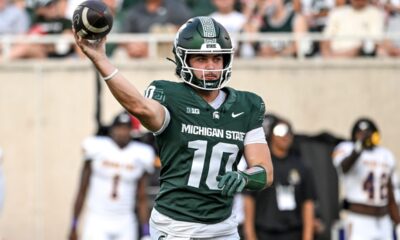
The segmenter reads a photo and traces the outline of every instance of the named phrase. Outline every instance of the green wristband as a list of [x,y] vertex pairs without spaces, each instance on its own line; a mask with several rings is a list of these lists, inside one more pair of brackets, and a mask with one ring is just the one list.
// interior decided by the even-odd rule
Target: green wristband
[[240,173],[245,177],[246,181],[246,185],[245,188],[251,190],[260,190],[265,188],[267,180],[267,174],[265,169],[261,166],[257,165],[257,166],[252,167]]

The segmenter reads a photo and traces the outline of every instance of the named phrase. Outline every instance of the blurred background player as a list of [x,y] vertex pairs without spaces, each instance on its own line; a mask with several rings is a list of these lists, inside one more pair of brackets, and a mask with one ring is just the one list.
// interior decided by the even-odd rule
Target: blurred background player
[[69,239],[72,240],[78,239],[77,229],[83,206],[85,201],[87,202],[87,211],[82,236],[82,240],[135,240],[139,238],[136,210],[142,230],[141,235],[148,236],[148,221],[149,213],[148,201],[146,191],[147,173],[152,173],[155,156],[153,148],[146,144],[134,141],[131,141],[132,120],[130,115],[126,113],[121,113],[115,117],[110,129],[110,136],[98,136],[90,137],[83,142],[83,146],[85,161],[82,171],[79,189],[75,203],[72,224]]
[[397,205],[394,198],[393,183],[392,178],[396,168],[396,161],[391,151],[383,147],[379,146],[380,137],[378,129],[376,125],[371,119],[365,118],[359,118],[353,126],[351,136],[351,141],[346,141],[339,144],[335,149],[333,153],[333,158],[334,164],[337,168],[342,181],[343,192],[345,201],[345,209],[347,209],[345,220],[347,240],[388,240],[393,238],[392,220],[395,223],[397,235],[399,232],[399,227],[400,219]]
[[293,145],[293,139],[294,135],[291,126],[288,121],[276,116],[272,117],[269,116],[265,117],[263,126],[270,129],[265,129],[267,141],[270,147],[272,160],[274,167],[274,186],[270,188],[257,192],[253,192],[246,194],[245,201],[245,216],[244,231],[246,240],[267,240],[271,239],[278,240],[311,240],[314,236],[314,204],[316,197],[316,191],[313,176],[310,169],[305,165],[299,152]]

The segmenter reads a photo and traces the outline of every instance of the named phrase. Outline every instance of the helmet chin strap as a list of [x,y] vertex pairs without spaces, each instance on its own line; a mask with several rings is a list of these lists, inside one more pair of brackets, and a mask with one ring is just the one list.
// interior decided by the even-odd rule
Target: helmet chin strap
[[174,63],[176,66],[177,64],[178,63],[174,60],[168,57],[166,57],[167,60]]

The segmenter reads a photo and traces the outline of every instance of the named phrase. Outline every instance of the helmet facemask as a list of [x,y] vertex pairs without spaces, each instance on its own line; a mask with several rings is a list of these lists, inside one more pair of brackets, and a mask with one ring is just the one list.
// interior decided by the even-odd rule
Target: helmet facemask
[[[178,47],[176,51],[182,53],[177,55],[178,60],[181,64],[180,78],[184,81],[190,85],[200,89],[207,90],[214,90],[219,89],[225,86],[229,81],[231,76],[232,68],[233,50],[204,51],[201,50],[185,49]],[[194,55],[197,54],[221,54],[223,58],[223,69],[211,69],[213,70],[200,69],[189,66],[188,62],[190,55]],[[220,72],[219,79],[213,80],[206,80],[206,75],[210,72]],[[202,72],[202,76],[203,77],[199,78],[195,75],[194,71]]]
[[[207,17],[198,17],[190,20],[184,25],[181,28],[177,35],[174,46],[173,53],[174,51],[177,66],[176,73],[183,81],[192,86],[204,90],[216,90],[225,86],[230,79],[232,70],[232,65],[234,53],[229,35],[221,25],[211,18]],[[202,55],[204,54],[209,54],[222,55],[223,59],[223,68],[210,70],[193,68],[189,64],[190,55]],[[205,76],[210,72],[217,72],[220,71],[219,78],[215,80],[206,80]],[[203,73],[201,78],[196,77],[194,71]],[[215,29],[211,34],[203,30],[206,29]],[[185,46],[192,46],[190,47],[183,47]]]

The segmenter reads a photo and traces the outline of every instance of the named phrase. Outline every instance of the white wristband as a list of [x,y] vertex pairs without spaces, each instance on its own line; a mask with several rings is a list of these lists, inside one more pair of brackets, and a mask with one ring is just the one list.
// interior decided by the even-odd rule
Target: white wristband
[[102,80],[107,81],[113,78],[119,71],[120,70],[116,68],[111,74],[105,77],[102,78],[104,79]]

